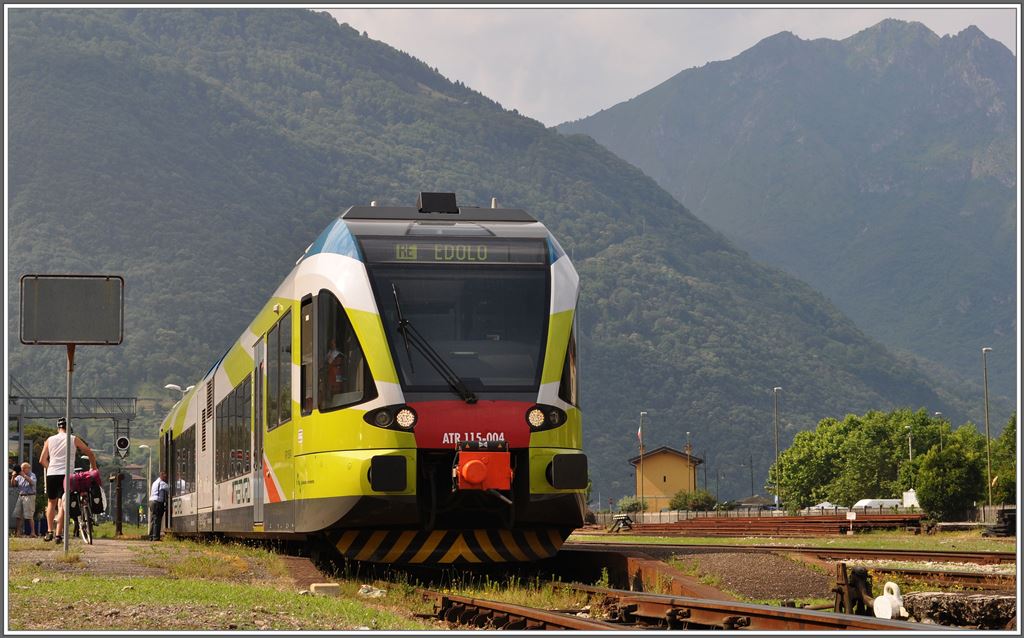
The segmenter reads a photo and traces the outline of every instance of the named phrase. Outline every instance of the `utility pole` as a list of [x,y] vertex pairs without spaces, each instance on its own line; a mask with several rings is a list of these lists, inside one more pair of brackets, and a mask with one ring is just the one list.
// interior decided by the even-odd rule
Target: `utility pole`
[[987,368],[987,353],[993,349],[989,347],[982,347],[983,361],[984,381],[985,419],[987,462],[988,505],[992,506],[992,482],[991,457],[989,419],[989,402],[988,391]]
[[779,464],[779,445],[778,422],[778,393],[783,389],[777,386],[772,389],[773,397],[773,412],[774,428],[775,450],[775,467],[776,471],[775,490],[775,498],[776,506],[779,506],[780,500],[780,494],[779,481],[781,470]]
[[640,411],[640,423],[638,431],[640,452],[640,456],[639,471],[640,471],[639,482],[640,501],[639,502],[640,511],[638,519],[642,523],[644,512],[644,501],[643,482],[644,478],[643,469],[643,462],[644,452],[642,434],[642,429],[644,418],[647,413],[646,411]]

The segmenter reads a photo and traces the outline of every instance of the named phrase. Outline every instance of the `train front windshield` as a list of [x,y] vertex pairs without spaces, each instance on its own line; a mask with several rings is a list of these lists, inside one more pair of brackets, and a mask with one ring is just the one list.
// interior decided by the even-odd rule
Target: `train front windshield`
[[[410,241],[389,239],[365,239],[363,243],[379,311],[404,390],[415,392],[449,392],[449,386],[439,370],[427,360],[430,355],[415,347],[415,337],[421,337],[472,392],[535,392],[539,385],[546,337],[549,292],[546,244],[540,240],[476,239],[464,242],[424,240]],[[404,334],[399,321],[403,318],[417,335]]]

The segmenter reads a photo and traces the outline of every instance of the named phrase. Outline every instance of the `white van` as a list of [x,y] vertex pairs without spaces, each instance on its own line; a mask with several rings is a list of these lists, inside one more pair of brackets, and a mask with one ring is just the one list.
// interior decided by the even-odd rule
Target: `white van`
[[862,499],[856,502],[853,506],[854,509],[859,508],[877,508],[881,507],[886,508],[891,508],[900,507],[903,503],[902,499],[894,498],[888,499]]

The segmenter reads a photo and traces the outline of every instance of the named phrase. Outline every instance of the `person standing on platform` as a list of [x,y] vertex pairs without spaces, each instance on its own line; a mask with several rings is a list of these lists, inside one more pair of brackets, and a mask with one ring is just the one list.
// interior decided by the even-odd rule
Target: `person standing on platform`
[[167,480],[168,476],[166,471],[161,471],[157,479],[153,482],[150,492],[149,535],[149,540],[155,541],[159,541],[161,536],[161,526],[168,498],[168,485]]
[[24,522],[29,521],[31,528],[30,537],[36,538],[34,523],[37,477],[31,470],[31,466],[27,461],[21,464],[20,472],[12,477],[11,485],[18,488],[18,495],[14,510],[15,525],[14,536],[18,536],[20,532],[23,532]]

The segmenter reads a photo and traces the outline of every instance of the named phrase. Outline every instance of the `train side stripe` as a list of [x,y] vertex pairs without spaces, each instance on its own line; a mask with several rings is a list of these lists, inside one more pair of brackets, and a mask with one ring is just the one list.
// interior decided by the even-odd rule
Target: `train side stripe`
[[504,545],[517,561],[528,561],[529,559],[521,550],[517,544],[512,534],[507,530],[501,529],[503,530],[499,530],[499,535]]
[[401,533],[389,550],[383,557],[382,562],[387,563],[395,562],[403,553],[419,532],[410,530]]
[[339,540],[336,545],[339,551],[343,555],[347,555],[349,547],[359,534],[358,530],[349,530],[344,533]]
[[484,530],[478,529],[473,531],[478,546],[487,557],[490,560],[494,562],[505,562],[506,559],[501,556],[495,549],[490,539]]
[[429,557],[445,535],[445,532],[437,530],[431,533],[424,542],[423,544],[410,561],[412,563],[420,563]]
[[387,535],[387,531],[374,531],[370,536],[362,548],[355,557],[355,560],[365,561],[369,559]]

